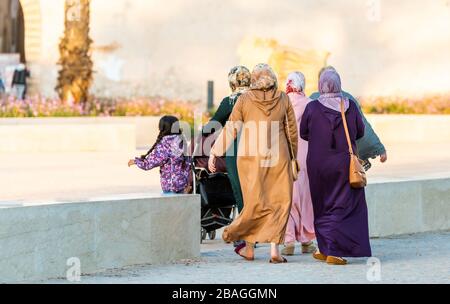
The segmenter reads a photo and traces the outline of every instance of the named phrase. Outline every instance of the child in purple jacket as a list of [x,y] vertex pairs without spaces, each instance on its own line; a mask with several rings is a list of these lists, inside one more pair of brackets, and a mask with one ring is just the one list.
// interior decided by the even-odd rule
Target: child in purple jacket
[[164,116],[159,123],[159,128],[160,132],[156,142],[146,155],[130,160],[128,164],[129,168],[134,165],[143,170],[150,170],[160,166],[160,172],[161,186],[164,193],[187,193],[189,185],[190,167],[188,158],[184,155],[183,146],[183,138],[179,129],[176,125],[178,122],[178,118],[171,116]]

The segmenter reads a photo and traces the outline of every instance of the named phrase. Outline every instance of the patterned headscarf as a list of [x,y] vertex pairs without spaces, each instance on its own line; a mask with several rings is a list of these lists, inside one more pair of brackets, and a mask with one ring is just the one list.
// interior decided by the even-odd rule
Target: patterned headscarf
[[232,89],[232,93],[230,96],[230,105],[234,105],[241,94],[242,94],[249,89],[251,81],[251,74],[248,68],[244,66],[237,66],[232,68],[228,76],[230,87]]
[[286,92],[287,94],[292,93],[304,94],[305,84],[305,76],[300,72],[293,72],[288,75],[286,83]]
[[277,89],[278,85],[276,74],[268,64],[258,64],[254,69],[251,76],[251,89],[258,90],[267,91],[274,88]]
[[249,70],[249,69],[244,66],[237,66],[232,68],[228,76],[230,86],[233,92],[235,92],[243,88],[248,89],[250,85],[251,79],[251,74]]
[[341,87],[341,79],[338,73],[334,70],[329,69],[324,71],[321,75],[319,82],[319,90],[321,95],[319,98],[319,102],[328,108],[332,109],[336,111],[341,111],[341,103],[344,99],[344,104],[345,112],[349,107],[350,103],[348,99],[344,98]]

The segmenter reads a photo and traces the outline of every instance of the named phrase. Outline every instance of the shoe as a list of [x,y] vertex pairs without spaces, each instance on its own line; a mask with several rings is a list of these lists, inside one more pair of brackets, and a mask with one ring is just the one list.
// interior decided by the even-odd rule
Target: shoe
[[288,243],[290,244],[286,244],[284,248],[282,249],[281,254],[284,255],[289,256],[293,256],[295,252],[295,243]]
[[332,265],[346,265],[348,264],[347,260],[344,259],[339,257],[328,256],[326,260],[327,264]]
[[303,254],[307,254],[314,253],[317,249],[313,242],[311,242],[307,244],[302,244],[302,252]]
[[327,256],[326,256],[318,251],[317,250],[314,254],[313,252],[313,258],[320,261],[327,261]]

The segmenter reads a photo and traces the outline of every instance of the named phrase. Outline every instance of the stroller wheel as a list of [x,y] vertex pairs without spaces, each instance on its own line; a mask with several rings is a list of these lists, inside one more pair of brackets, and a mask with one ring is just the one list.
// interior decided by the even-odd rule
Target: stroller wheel
[[216,231],[212,231],[208,233],[209,239],[211,240],[215,240],[216,238]]
[[206,230],[202,228],[201,231],[201,241],[202,243],[205,239],[206,241],[207,235],[207,234]]

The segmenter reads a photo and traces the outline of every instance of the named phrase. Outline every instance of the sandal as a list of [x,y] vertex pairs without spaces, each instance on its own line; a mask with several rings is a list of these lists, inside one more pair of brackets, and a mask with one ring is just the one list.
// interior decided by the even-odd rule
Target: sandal
[[314,253],[317,249],[313,242],[309,242],[311,243],[303,244],[302,245],[302,253],[305,254]]
[[289,256],[293,256],[295,252],[295,243],[288,243],[290,244],[286,244],[284,248],[282,249],[281,254],[284,255]]
[[318,251],[317,250],[314,254],[313,252],[313,258],[320,261],[327,261],[327,256],[323,254]]
[[254,257],[249,257],[245,255],[241,254],[241,251],[247,247],[247,245],[245,242],[236,247],[234,251],[235,251],[235,253],[243,258],[248,261],[254,261]]
[[332,265],[346,265],[348,264],[347,260],[344,259],[339,257],[328,256],[326,260],[327,264]]
[[272,264],[281,264],[288,263],[287,259],[285,257],[281,256],[281,260],[280,257],[274,258],[272,257],[270,261],[268,261]]

